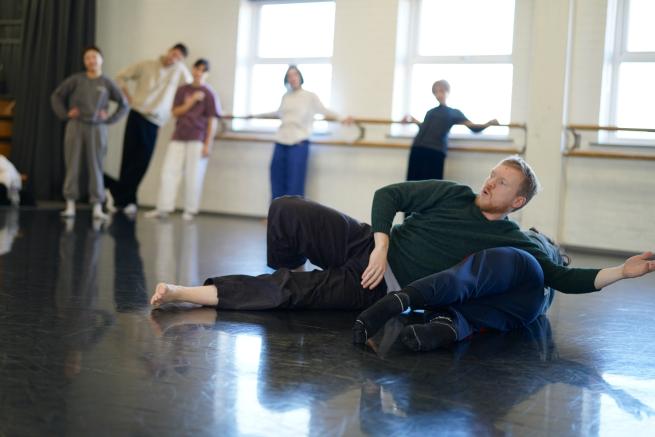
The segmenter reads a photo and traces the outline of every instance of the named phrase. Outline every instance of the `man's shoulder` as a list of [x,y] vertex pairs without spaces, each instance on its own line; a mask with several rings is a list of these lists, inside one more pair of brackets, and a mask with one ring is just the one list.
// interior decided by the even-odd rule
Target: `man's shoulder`
[[104,74],[101,77],[102,81],[104,82],[106,86],[111,87],[118,88],[118,86],[116,82],[110,77]]
[[77,82],[84,81],[88,79],[86,74],[87,73],[83,71],[81,72],[74,73],[66,78],[65,81]]
[[460,110],[456,108],[451,107],[447,107],[447,110],[450,115],[457,116],[462,116],[463,114],[464,113]]
[[442,185],[444,190],[448,190],[453,192],[475,196],[476,194],[470,186],[468,185],[453,181],[447,180],[438,180],[437,182]]
[[470,186],[453,181],[447,180],[426,180],[420,181],[405,182],[408,184],[415,184],[417,189],[424,193],[427,191],[432,193],[431,196],[435,196],[441,199],[462,199],[471,200],[475,199],[476,194],[475,194]]

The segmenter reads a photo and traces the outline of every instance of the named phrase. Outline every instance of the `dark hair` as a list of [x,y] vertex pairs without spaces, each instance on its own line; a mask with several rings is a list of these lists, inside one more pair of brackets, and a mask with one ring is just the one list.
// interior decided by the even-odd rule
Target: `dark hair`
[[196,67],[204,66],[205,68],[205,72],[208,72],[210,69],[210,65],[209,61],[203,58],[199,58],[192,66],[198,68]]
[[284,85],[287,86],[288,84],[288,74],[291,70],[295,70],[299,76],[300,80],[300,85],[304,84],[304,79],[301,72],[300,71],[296,65],[292,64],[290,64],[285,74],[284,79]]
[[442,79],[437,81],[432,85],[432,93],[436,95],[436,90],[438,87],[442,87],[445,91],[449,93],[450,91],[450,85],[448,81]]
[[97,46],[93,45],[89,45],[84,48],[82,52],[82,56],[84,57],[87,52],[90,51],[94,51],[101,55],[102,57],[102,53],[101,51]]
[[182,43],[178,43],[171,47],[171,50],[175,50],[176,49],[180,51],[185,58],[188,56],[188,48]]

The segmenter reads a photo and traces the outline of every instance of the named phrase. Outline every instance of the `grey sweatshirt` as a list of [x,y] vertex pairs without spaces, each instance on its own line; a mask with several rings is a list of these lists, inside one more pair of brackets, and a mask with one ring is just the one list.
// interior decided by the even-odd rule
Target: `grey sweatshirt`
[[[103,123],[112,124],[125,115],[128,109],[128,104],[121,91],[114,81],[103,75],[97,78],[89,78],[84,71],[73,75],[64,80],[51,95],[51,106],[58,117],[64,120],[68,119],[68,111],[76,106],[80,112],[79,121],[92,124]],[[100,116],[100,111],[107,111],[110,99],[118,104],[116,111],[103,121]]]

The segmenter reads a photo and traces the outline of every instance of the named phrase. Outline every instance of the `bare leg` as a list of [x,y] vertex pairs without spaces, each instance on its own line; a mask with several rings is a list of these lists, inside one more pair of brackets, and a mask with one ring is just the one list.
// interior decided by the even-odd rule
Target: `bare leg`
[[198,304],[208,306],[216,306],[218,303],[217,288],[213,285],[191,287],[187,287],[176,285],[163,283],[159,283],[156,287],[154,294],[152,295],[150,303],[154,306],[159,306],[166,303],[175,302],[182,302]]

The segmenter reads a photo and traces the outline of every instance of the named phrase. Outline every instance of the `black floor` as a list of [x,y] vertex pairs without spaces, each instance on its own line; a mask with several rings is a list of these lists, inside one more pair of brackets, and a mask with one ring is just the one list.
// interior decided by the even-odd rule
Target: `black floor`
[[[392,345],[382,356],[351,346],[350,328],[356,314],[339,312],[220,312],[207,308],[178,308],[152,312],[146,301],[159,280],[196,284],[215,274],[265,272],[265,226],[258,220],[201,215],[194,223],[184,223],[177,215],[163,222],[138,217],[135,223],[118,214],[107,229],[95,229],[87,211],[82,211],[69,229],[54,210],[18,211],[0,210],[0,436],[80,435],[85,436],[211,435],[286,436],[319,435],[475,435],[638,436],[655,434],[655,276],[623,283],[592,295],[558,295],[548,315],[521,332],[482,334],[450,350],[414,355]],[[621,260],[574,255],[575,265],[601,266]],[[386,328],[390,336],[402,321],[392,321]]]

